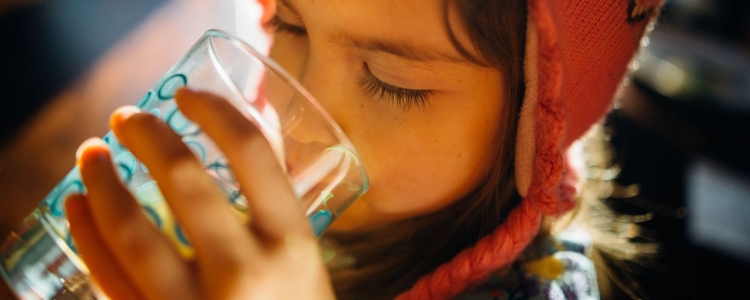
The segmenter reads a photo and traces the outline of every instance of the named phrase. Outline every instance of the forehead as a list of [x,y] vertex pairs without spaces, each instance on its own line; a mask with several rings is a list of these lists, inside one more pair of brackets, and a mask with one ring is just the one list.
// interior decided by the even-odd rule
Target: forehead
[[[471,45],[463,28],[461,20],[445,7],[449,1],[438,0],[285,0],[281,0],[280,6],[287,4],[297,10],[306,26],[322,28],[329,36],[329,40],[345,40],[347,36],[355,39],[375,39],[401,42],[405,41],[428,50],[434,50],[438,52],[460,56],[450,40],[447,26],[451,26],[453,32],[464,47],[471,50]],[[450,22],[446,18],[446,12],[449,12]],[[313,31],[317,28],[307,28]]]
[[443,11],[442,7],[445,1],[439,0],[333,0],[278,0],[282,5],[286,4],[295,8],[302,12],[314,10],[315,11],[333,13],[329,15],[324,16],[328,18],[344,18],[348,16],[356,17],[364,21],[363,17],[371,20],[374,19],[396,21],[409,21],[413,19],[422,19],[440,17]]

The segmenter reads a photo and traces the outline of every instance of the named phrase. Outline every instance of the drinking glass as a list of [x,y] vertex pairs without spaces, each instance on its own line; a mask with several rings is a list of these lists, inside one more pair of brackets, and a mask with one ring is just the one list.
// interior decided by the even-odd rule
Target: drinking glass
[[[227,202],[241,219],[246,220],[246,211],[250,209],[232,172],[233,168],[252,168],[253,166],[230,166],[225,157],[199,127],[183,116],[175,104],[173,97],[177,89],[184,86],[197,90],[209,91],[224,98],[256,125],[270,143],[317,236],[368,188],[368,177],[357,152],[337,124],[303,87],[274,62],[243,42],[220,30],[208,30],[193,46],[145,95],[136,105],[143,111],[149,112],[164,120],[193,152],[227,197]],[[70,235],[64,209],[64,201],[69,194],[87,192],[77,167],[72,169],[41,203],[6,239],[0,248],[0,273],[17,296],[22,299],[95,299],[96,294]],[[190,244],[171,214],[154,180],[150,177],[147,169],[109,132],[103,138],[110,148],[114,164],[122,181],[135,196],[152,222],[171,240],[184,257],[192,256]]]

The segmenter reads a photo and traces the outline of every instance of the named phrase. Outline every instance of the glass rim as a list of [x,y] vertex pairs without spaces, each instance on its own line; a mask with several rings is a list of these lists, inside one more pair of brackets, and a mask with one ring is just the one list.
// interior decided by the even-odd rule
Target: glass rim
[[333,131],[333,133],[342,143],[347,149],[349,154],[354,156],[355,165],[358,169],[362,180],[362,190],[359,194],[364,194],[369,188],[369,177],[363,161],[358,151],[343,130],[338,124],[318,102],[314,96],[292,76],[284,69],[269,57],[257,51],[254,47],[239,39],[227,32],[219,29],[209,29],[203,34],[202,39],[209,38],[219,38],[228,42],[257,59],[263,64],[279,75],[307,100],[328,123]]

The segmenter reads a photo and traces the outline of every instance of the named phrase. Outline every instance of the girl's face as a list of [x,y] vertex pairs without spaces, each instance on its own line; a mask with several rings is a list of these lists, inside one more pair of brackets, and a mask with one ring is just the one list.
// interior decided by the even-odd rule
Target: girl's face
[[[347,229],[369,224],[389,222],[431,212],[450,204],[477,187],[486,177],[490,164],[498,152],[497,138],[502,132],[500,117],[505,103],[505,89],[502,75],[496,69],[477,66],[463,58],[449,40],[442,0],[378,0],[278,0],[276,16],[272,22],[276,31],[270,56],[299,79],[328,111],[344,130],[360,153],[370,176],[370,190],[333,224],[332,229]],[[449,22],[459,42],[471,53],[476,54],[458,16],[451,12]]]

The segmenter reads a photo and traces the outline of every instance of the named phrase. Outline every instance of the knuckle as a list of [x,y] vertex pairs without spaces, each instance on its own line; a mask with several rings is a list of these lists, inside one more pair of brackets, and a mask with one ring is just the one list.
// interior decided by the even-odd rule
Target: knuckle
[[116,248],[112,251],[117,251],[123,253],[131,259],[138,260],[142,258],[149,243],[144,237],[140,230],[136,230],[133,225],[132,219],[136,217],[134,214],[139,212],[132,211],[132,212],[127,213],[119,220],[115,222],[105,236],[109,237],[113,247]]
[[197,198],[205,197],[207,193],[206,190],[207,186],[201,178],[207,177],[206,171],[203,169],[192,154],[184,152],[172,157],[165,165],[167,183],[171,185],[176,192],[180,194],[176,196],[184,197]]
[[[155,177],[160,189],[163,193],[164,198],[169,204],[172,209],[176,209],[182,214],[194,215],[199,212],[205,215],[212,215],[216,213],[221,213],[220,209],[228,209],[229,205],[228,202],[225,206],[216,206],[223,200],[222,192],[217,184],[210,176],[201,164],[195,158],[188,155],[171,158],[169,162],[165,162],[165,166],[159,171],[159,175]],[[192,230],[198,230],[193,226],[191,226]]]
[[200,169],[200,163],[196,157],[186,145],[163,145],[158,149],[153,149],[151,158],[143,161],[144,165],[148,168],[148,172],[159,178],[166,176],[165,178],[178,177],[190,177],[195,173],[192,169]]

